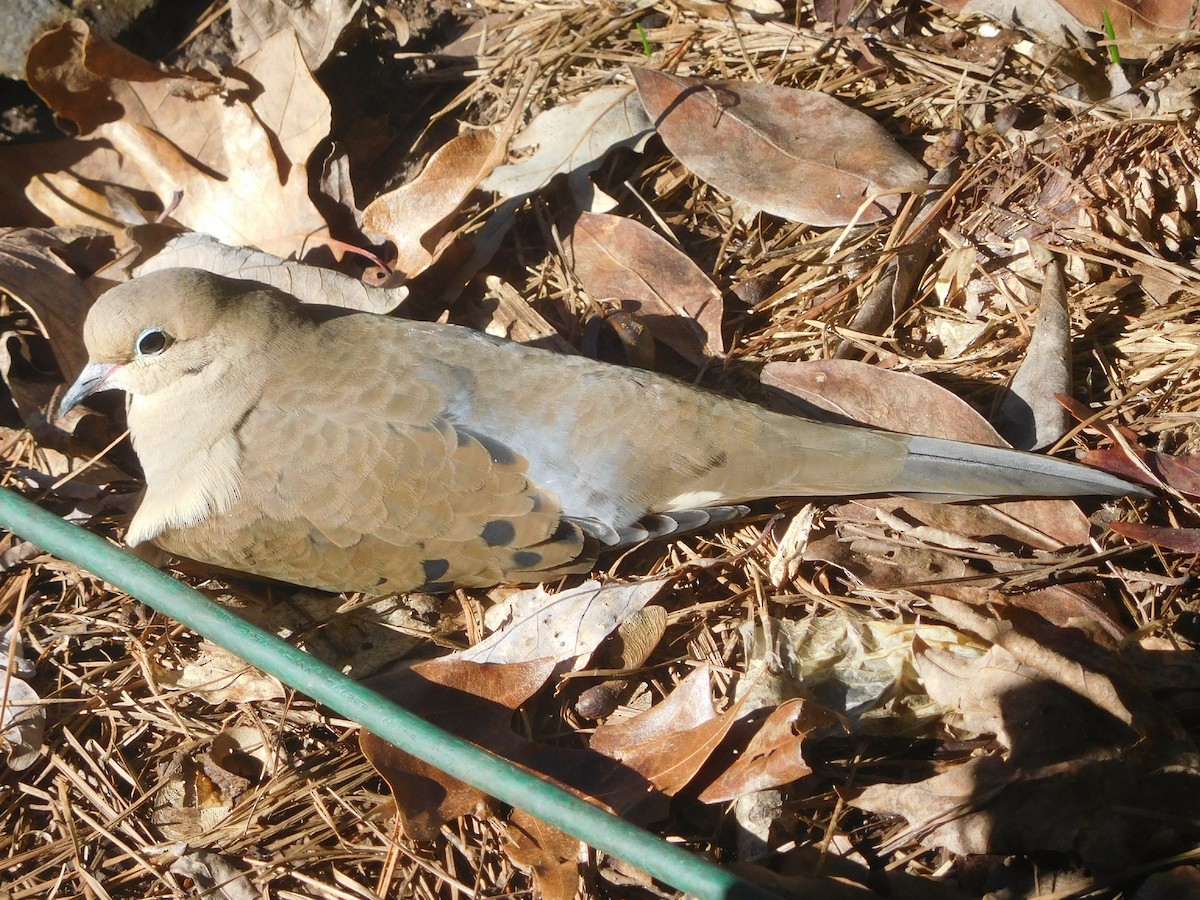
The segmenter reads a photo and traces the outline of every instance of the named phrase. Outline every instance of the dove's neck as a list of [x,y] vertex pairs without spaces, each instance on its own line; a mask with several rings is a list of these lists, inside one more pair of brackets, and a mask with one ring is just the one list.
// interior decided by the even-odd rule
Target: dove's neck
[[[146,397],[131,397],[127,417],[135,450],[144,469],[147,489],[125,539],[132,546],[155,537],[167,529],[188,528],[211,516],[228,512],[243,494],[241,447],[237,431],[252,408],[259,391],[242,382],[237,391],[167,389]],[[234,392],[242,402],[235,402]]]

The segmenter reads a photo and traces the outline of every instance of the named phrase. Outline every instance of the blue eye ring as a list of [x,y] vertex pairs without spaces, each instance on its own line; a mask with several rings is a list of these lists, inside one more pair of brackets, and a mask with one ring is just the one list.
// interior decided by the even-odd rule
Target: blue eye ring
[[135,342],[135,352],[140,357],[146,357],[159,355],[173,343],[173,338],[163,329],[156,327],[152,327],[144,330],[139,334]]

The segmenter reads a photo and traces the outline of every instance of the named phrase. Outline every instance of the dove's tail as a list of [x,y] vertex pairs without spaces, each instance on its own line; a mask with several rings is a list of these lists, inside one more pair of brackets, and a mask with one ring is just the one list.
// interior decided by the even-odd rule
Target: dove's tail
[[895,476],[895,493],[917,495],[927,499],[962,500],[1012,497],[1153,496],[1148,490],[1106,472],[1041,454],[918,436],[908,437],[908,452],[901,469]]
[[1105,472],[1045,455],[943,439],[909,435],[759,412],[754,415],[758,429],[755,440],[742,443],[748,451],[728,466],[709,475],[718,503],[778,496],[854,496],[884,494],[913,496],[936,501],[990,500],[1002,498],[1152,496],[1142,488]]

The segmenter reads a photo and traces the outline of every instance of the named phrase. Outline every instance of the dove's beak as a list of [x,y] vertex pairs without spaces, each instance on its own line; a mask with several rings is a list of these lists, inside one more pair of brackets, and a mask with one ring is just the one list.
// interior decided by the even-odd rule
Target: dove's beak
[[109,378],[121,365],[116,363],[103,363],[89,362],[84,368],[76,380],[61,399],[59,407],[59,416],[64,415],[92,394],[110,387],[106,383]]

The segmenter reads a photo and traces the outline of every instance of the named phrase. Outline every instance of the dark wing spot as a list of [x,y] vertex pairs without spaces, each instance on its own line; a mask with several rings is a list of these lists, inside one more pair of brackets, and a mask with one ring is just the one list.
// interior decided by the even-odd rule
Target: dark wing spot
[[418,591],[432,593],[443,593],[451,591],[454,586],[453,582],[447,581],[442,581],[438,582],[428,582],[415,589]]
[[426,582],[435,582],[447,573],[449,567],[449,563],[447,559],[427,559],[422,562],[423,572]]
[[575,524],[565,518],[560,520],[558,525],[548,541],[557,544],[582,544],[583,542],[580,530]]
[[709,471],[723,467],[728,462],[728,455],[726,451],[720,450],[710,457],[706,464]]
[[531,569],[540,565],[543,560],[542,554],[529,550],[516,551],[513,555],[513,563],[520,569]]
[[494,463],[504,466],[508,466],[515,465],[518,460],[517,454],[510,448],[504,444],[484,436],[477,436],[477,438],[488,452]]
[[488,546],[507,546],[515,539],[515,528],[512,522],[504,519],[498,519],[487,523],[482,529],[481,534]]

